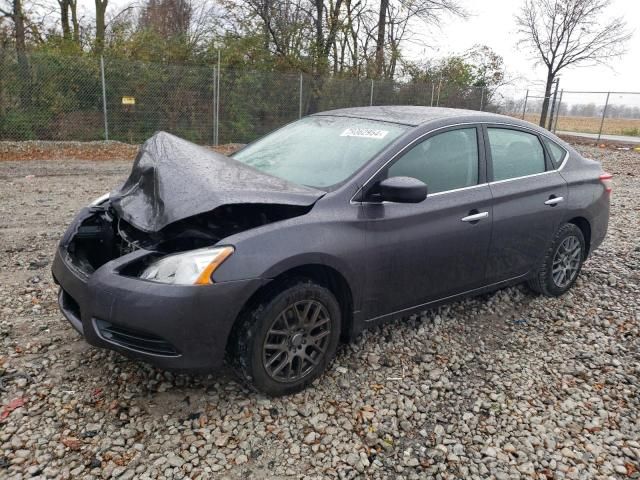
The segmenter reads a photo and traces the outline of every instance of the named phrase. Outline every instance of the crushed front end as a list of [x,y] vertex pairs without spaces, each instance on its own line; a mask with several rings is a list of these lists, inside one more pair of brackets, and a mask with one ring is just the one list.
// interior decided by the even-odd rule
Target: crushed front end
[[129,176],[122,186],[80,211],[62,238],[53,263],[53,275],[60,288],[60,309],[67,319],[91,344],[112,349],[141,358],[166,368],[207,369],[218,367],[222,362],[228,335],[241,308],[265,280],[256,277],[225,282],[213,282],[214,270],[234,252],[234,246],[221,244],[222,240],[242,231],[305,214],[325,192],[274,177],[227,157],[164,132],[159,132],[142,145]]
[[[168,369],[209,370],[218,368],[222,364],[227,338],[234,321],[243,305],[262,283],[261,279],[194,285],[174,285],[155,282],[140,278],[140,274],[151,262],[168,254],[216,244],[221,235],[247,226],[229,220],[224,229],[221,212],[202,218],[192,219],[189,225],[184,224],[153,234],[143,232],[120,219],[107,200],[100,204],[85,208],[76,217],[64,235],[56,252],[52,270],[55,281],[60,285],[59,304],[62,313],[73,326],[92,345],[112,349]],[[216,226],[210,224],[215,221],[219,222]]]

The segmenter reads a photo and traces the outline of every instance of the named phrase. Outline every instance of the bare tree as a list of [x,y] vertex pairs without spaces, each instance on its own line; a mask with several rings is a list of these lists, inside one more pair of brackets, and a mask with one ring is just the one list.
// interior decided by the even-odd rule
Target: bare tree
[[60,13],[60,21],[64,40],[68,41],[72,41],[78,45],[80,40],[79,31],[79,23],[77,15],[77,0],[57,0]]
[[624,45],[631,35],[626,28],[626,24],[620,16],[602,23],[601,18],[606,18],[607,10],[611,5],[611,0],[527,0],[516,19],[521,37],[520,44],[528,47],[536,53],[539,63],[546,65],[547,73],[544,99],[540,119],[540,126],[544,126],[546,122],[552,86],[560,71],[571,66],[599,63],[604,63],[609,59],[623,53]]
[[[375,53],[375,70],[374,75],[379,78],[385,74],[391,79],[395,71],[395,67],[399,54],[399,46],[402,41],[410,32],[408,26],[412,20],[420,21],[424,24],[435,24],[445,13],[466,18],[466,13],[457,0],[380,0]],[[385,67],[385,48],[388,44],[390,48],[390,65]]]
[[263,42],[266,49],[274,53],[287,64],[291,66],[299,66],[300,57],[308,46],[308,40],[313,34],[314,24],[310,11],[310,4],[305,0],[289,0],[285,1],[263,0],[245,0],[244,3],[249,9],[250,14],[255,16],[259,19],[264,39]]
[[147,0],[142,10],[139,20],[139,28],[152,30],[164,37],[174,37],[181,36],[186,38],[190,28],[193,10],[190,2],[186,0]]
[[343,14],[338,20],[339,25],[332,49],[332,61],[334,74],[349,74],[359,79],[363,74],[370,75],[372,71],[367,66],[375,67],[373,60],[375,52],[369,49],[369,45],[375,43],[378,18],[378,13],[373,5],[365,0],[343,0]]

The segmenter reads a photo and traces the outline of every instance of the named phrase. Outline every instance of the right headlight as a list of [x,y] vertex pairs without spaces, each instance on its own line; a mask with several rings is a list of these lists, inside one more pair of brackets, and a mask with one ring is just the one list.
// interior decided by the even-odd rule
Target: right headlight
[[233,246],[223,247],[209,247],[166,256],[150,264],[139,276],[140,278],[161,283],[181,285],[204,285],[213,283],[211,277],[214,272],[234,251]]

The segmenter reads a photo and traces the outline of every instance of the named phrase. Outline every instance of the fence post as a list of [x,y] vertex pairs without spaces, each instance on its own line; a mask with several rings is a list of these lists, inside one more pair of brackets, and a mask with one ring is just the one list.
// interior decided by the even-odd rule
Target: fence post
[[480,110],[481,111],[483,111],[484,101],[484,95],[485,87],[480,87],[481,89]]
[[374,80],[372,79],[371,78],[370,91],[370,106],[374,105],[373,104],[374,85]]
[[299,78],[299,118],[303,117],[302,116],[303,106],[303,75],[304,74],[300,73]]
[[219,121],[220,115],[220,81],[221,74],[220,61],[220,50],[218,50],[217,78],[216,79],[216,113],[215,136],[215,145],[217,146],[219,143],[219,129],[220,119]]
[[529,94],[529,90],[527,89],[524,103],[522,115],[522,119],[524,120],[528,101]]
[[101,74],[102,90],[103,108],[104,124],[104,130],[105,140],[107,141],[109,140],[108,127],[108,117],[107,112],[106,93],[105,76],[104,65],[104,60],[101,54],[100,59]]
[[597,139],[597,143],[598,142],[600,141],[603,128],[603,126],[609,101],[610,95],[611,92],[607,92],[607,95],[604,108],[603,109],[603,110],[600,127]]
[[216,94],[217,84],[216,86],[217,72],[217,68],[213,66],[212,77],[212,144],[215,145],[216,143],[216,113],[217,109]]
[[560,110],[562,102],[564,89],[563,91],[563,88],[560,93],[560,95],[558,103],[556,110],[555,121],[554,120],[553,133],[555,134],[557,130],[557,127],[558,119],[560,115]]

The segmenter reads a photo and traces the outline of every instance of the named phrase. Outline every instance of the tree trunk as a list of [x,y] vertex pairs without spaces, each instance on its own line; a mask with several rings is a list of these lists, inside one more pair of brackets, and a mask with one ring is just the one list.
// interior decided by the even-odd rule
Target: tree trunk
[[98,54],[102,54],[104,48],[105,34],[105,14],[108,2],[108,0],[95,0],[96,14],[96,25],[95,48],[95,52]]
[[315,22],[315,57],[314,65],[315,73],[318,74],[324,73],[324,69],[326,68],[326,61],[323,60],[324,54],[325,44],[323,23],[324,9],[324,0],[315,0],[316,15]]
[[79,23],[77,15],[77,0],[69,0],[69,4],[71,11],[71,19],[73,30],[73,40],[76,44],[80,45],[80,30]]
[[14,21],[15,30],[15,34],[16,51],[18,63],[19,76],[21,80],[20,85],[20,99],[22,108],[25,109],[29,107],[31,102],[31,94],[29,68],[29,62],[27,57],[25,36],[24,17],[21,0],[14,0],[12,16]]
[[69,0],[58,0],[60,11],[60,16],[61,24],[63,35],[63,40],[67,41],[71,40],[71,29],[69,21]]
[[375,78],[381,78],[384,70],[384,51],[386,27],[386,17],[388,8],[389,0],[380,0],[380,5],[376,45],[375,56]]
[[548,73],[546,83],[544,96],[540,118],[539,125],[544,128],[546,124],[547,116],[549,108],[551,93],[552,86],[554,79],[553,73],[549,69]]
[[308,106],[308,113],[314,113],[319,110],[320,98],[324,85],[324,76],[328,73],[329,59],[332,46],[336,40],[337,30],[339,26],[338,18],[343,0],[336,0],[335,5],[331,5],[328,14],[328,31],[326,37],[325,34],[323,21],[324,13],[324,0],[314,0],[316,12],[315,27],[314,70],[312,91]]
[[262,5],[263,23],[262,27],[263,31],[263,45],[266,51],[269,51],[270,47],[270,34],[269,27],[271,20],[271,0],[265,0]]

